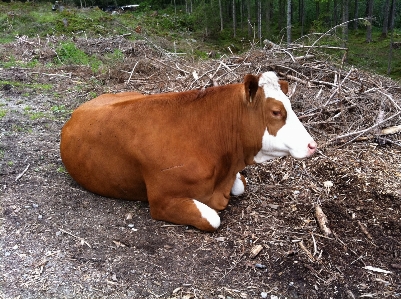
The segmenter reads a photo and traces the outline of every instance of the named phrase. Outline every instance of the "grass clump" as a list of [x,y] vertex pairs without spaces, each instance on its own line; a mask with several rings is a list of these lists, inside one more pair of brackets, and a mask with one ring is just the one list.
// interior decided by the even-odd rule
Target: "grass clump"
[[76,47],[75,43],[69,42],[64,42],[58,47],[56,51],[57,55],[56,62],[57,63],[65,65],[86,65],[91,67],[93,71],[98,71],[101,65],[101,61],[94,57],[88,55],[84,52]]
[[7,110],[4,109],[0,109],[0,118],[1,120],[4,116],[5,118],[6,113],[7,115]]

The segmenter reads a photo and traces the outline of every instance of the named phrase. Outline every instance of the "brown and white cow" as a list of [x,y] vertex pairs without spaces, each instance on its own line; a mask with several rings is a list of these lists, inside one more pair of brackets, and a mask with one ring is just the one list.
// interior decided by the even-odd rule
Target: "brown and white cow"
[[278,80],[275,73],[267,72],[258,76],[246,75],[243,83],[177,93],[146,95],[132,92],[115,94],[104,94],[82,105],[74,111],[71,118],[62,129],[60,150],[63,162],[70,175],[86,189],[106,197],[148,201],[152,218],[179,224],[191,225],[206,231],[214,231],[220,226],[220,218],[217,212],[224,209],[228,205],[230,194],[237,195],[244,193],[246,179],[238,173],[246,166],[289,154],[298,159],[311,156],[316,150],[317,145],[296,116],[286,95],[289,83]]

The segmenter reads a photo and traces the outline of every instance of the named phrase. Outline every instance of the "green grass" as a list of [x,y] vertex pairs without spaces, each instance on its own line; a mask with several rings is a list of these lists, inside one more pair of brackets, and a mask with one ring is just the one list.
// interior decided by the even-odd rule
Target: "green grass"
[[32,111],[32,107],[28,106],[27,106],[22,110],[24,110],[24,114],[28,116],[32,120],[36,120],[38,119],[47,117],[46,113],[39,111]]
[[36,120],[41,118],[45,118],[46,116],[47,115],[43,112],[31,112],[29,116],[31,120]]
[[92,56],[87,55],[86,53],[81,50],[77,48],[75,44],[71,42],[65,42],[60,45],[56,50],[57,54],[56,63],[67,65],[87,65],[91,67],[94,72],[98,71],[102,63],[101,61],[96,58]]
[[[367,70],[374,70],[380,74],[387,75],[387,71],[389,58],[390,44],[390,37],[384,38],[379,30],[374,30],[372,33],[372,43],[366,43],[366,35],[365,31],[360,30],[350,36],[348,45],[349,49],[348,58],[348,63]],[[401,53],[400,49],[393,49],[390,78],[401,80]],[[394,40],[401,40],[401,31],[394,31]]]
[[63,174],[64,174],[68,173],[64,166],[61,166],[57,168],[57,172]]
[[7,110],[3,109],[0,109],[0,119],[1,119],[7,114]]
[[66,108],[65,105],[55,105],[57,106],[52,106],[51,109],[52,113],[56,116],[61,116],[68,115],[73,111],[71,110]]
[[[26,83],[18,81],[5,81],[7,80],[1,82],[5,85],[7,84],[11,85],[15,88],[20,89],[26,89],[24,88],[32,89],[38,92],[40,92],[49,91],[53,89],[53,85],[52,84],[32,83]],[[26,93],[27,96],[31,95],[28,93]]]

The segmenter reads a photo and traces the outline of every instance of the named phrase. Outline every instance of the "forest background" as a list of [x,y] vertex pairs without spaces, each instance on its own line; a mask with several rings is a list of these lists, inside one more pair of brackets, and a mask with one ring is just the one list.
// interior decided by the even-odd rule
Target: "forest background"
[[[124,33],[135,30],[142,35],[158,36],[172,43],[162,45],[172,51],[188,53],[188,47],[192,54],[201,58],[213,57],[246,51],[251,47],[259,47],[279,45],[293,51],[314,48],[324,49],[331,59],[340,61],[386,75],[399,80],[401,75],[401,1],[391,0],[202,0],[149,0],[145,1],[121,0],[68,0],[58,1],[61,9],[51,12],[50,8],[54,3],[37,0],[17,8],[21,13],[15,16],[15,9],[19,2],[0,2],[0,7],[6,14],[0,14],[0,29],[4,34],[0,42],[9,42],[17,36],[25,35],[31,37],[39,35],[81,33],[104,36]],[[125,11],[119,7],[134,4],[139,5],[132,11]],[[86,11],[89,7],[98,7],[101,9]],[[127,38],[139,39],[138,34]],[[37,5],[33,11],[29,5]],[[76,10],[66,9],[74,6]],[[110,10],[107,15],[103,10]],[[12,13],[6,11],[14,8]]]

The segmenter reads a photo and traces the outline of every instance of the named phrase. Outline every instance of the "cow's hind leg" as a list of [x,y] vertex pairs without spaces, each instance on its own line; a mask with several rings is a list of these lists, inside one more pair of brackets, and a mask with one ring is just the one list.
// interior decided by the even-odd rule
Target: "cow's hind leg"
[[233,185],[231,189],[231,194],[235,196],[242,195],[245,191],[246,181],[244,176],[239,173],[237,173],[236,178]]
[[215,210],[195,199],[185,198],[170,198],[161,200],[162,199],[153,200],[149,199],[150,210],[152,218],[178,224],[189,225],[193,226],[201,230],[214,232],[220,225],[220,218]]

